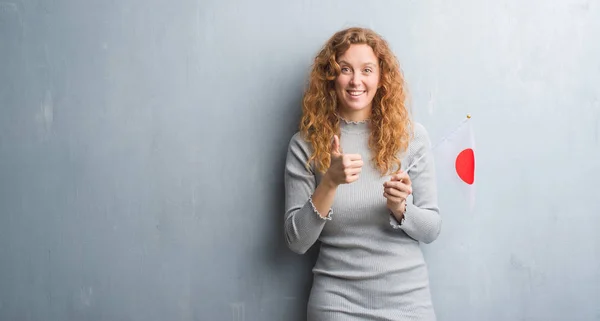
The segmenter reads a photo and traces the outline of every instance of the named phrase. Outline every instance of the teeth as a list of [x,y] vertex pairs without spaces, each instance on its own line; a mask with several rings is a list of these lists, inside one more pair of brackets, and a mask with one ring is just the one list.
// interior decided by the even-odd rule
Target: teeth
[[361,95],[361,94],[365,92],[363,91],[349,91],[349,94],[355,96]]

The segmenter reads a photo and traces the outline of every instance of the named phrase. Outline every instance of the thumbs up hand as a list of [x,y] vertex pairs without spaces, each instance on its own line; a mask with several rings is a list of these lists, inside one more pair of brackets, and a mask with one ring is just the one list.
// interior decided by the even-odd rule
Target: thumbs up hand
[[358,180],[363,164],[362,158],[360,154],[344,154],[341,150],[338,136],[334,134],[334,137],[331,148],[331,163],[329,168],[325,174],[336,186],[342,184],[348,184]]

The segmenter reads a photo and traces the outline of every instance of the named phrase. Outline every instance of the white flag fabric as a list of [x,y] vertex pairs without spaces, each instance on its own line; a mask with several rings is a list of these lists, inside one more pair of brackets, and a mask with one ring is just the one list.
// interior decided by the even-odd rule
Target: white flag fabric
[[437,145],[432,147],[436,169],[436,173],[438,177],[438,181],[450,182],[446,187],[460,189],[460,194],[464,197],[463,201],[466,201],[469,209],[472,210],[475,204],[475,140],[470,117],[460,124],[458,128],[442,139]]

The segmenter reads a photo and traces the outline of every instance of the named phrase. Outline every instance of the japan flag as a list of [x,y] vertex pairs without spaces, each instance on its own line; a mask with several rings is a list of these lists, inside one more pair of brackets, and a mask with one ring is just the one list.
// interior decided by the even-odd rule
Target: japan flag
[[439,144],[433,148],[434,160],[438,177],[438,181],[450,182],[449,186],[460,190],[460,193],[468,204],[469,209],[472,210],[475,204],[475,184],[476,180],[475,173],[475,141],[471,121],[471,117],[468,115],[466,120],[460,124],[460,126],[442,140]]

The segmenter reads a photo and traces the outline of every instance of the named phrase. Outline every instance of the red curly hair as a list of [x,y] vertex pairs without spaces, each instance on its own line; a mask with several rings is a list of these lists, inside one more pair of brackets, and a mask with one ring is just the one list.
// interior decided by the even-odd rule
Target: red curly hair
[[333,82],[340,73],[340,67],[336,60],[353,44],[367,44],[372,48],[379,62],[380,72],[380,86],[373,100],[370,122],[371,130],[369,144],[372,154],[372,160],[382,175],[398,172],[401,164],[398,153],[405,151],[409,143],[412,124],[409,113],[405,103],[407,96],[404,79],[397,59],[384,39],[372,30],[363,28],[349,28],[337,32],[329,39],[315,58],[309,78],[308,86],[302,101],[302,116],[300,124],[300,130],[303,135],[312,146],[313,152],[307,163],[314,162],[318,171],[324,173],[329,167],[331,159],[330,153],[332,138],[335,134],[340,135],[340,119],[337,115],[338,101]]

